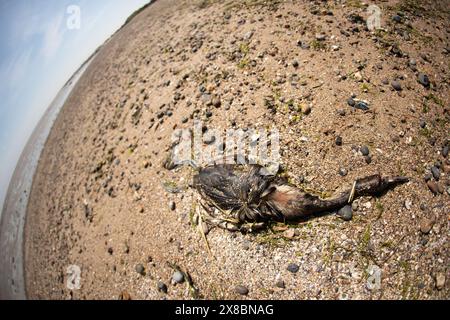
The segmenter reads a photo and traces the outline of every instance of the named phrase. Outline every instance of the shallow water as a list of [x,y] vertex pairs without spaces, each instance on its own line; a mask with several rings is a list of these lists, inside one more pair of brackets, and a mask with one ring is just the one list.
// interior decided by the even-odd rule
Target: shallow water
[[58,114],[77,82],[92,60],[92,57],[88,62],[83,65],[71,78],[59,92],[38,123],[27,143],[20,157],[11,180],[5,200],[1,217],[0,232],[0,250],[2,257],[0,261],[0,299],[26,299],[23,262],[23,235],[27,205],[35,171],[38,165],[39,159],[49,134]]

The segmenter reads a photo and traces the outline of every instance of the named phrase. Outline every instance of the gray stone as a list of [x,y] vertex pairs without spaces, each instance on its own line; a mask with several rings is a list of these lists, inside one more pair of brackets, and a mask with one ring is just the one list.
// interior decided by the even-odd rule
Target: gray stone
[[430,86],[430,82],[428,76],[426,74],[420,73],[419,72],[418,78],[418,82],[424,86],[424,87],[428,88]]
[[246,33],[243,38],[245,40],[250,40],[252,37],[254,33],[253,31],[250,31]]
[[299,266],[297,264],[291,263],[290,263],[287,268],[288,271],[292,273],[297,273],[299,270]]
[[173,274],[172,279],[174,283],[179,283],[177,284],[183,283],[185,279],[184,278],[184,274],[179,271],[177,271]]
[[352,207],[349,205],[347,205],[342,208],[338,210],[337,215],[342,219],[345,221],[349,221],[351,220],[353,216],[352,211]]
[[367,103],[363,101],[358,101],[355,105],[354,107],[361,110],[365,111],[369,109],[369,107]]
[[351,96],[347,101],[348,105],[352,107],[355,106],[355,102],[353,98]]
[[168,290],[167,285],[164,283],[160,281],[161,282],[158,282],[157,288],[159,292],[161,292],[167,294]]
[[346,169],[344,168],[339,168],[339,175],[343,176],[343,177],[347,175],[348,173]]
[[402,89],[400,82],[396,80],[395,80],[391,82],[391,86],[395,89],[393,90],[399,91],[403,90]]
[[399,15],[394,15],[393,17],[392,15],[392,20],[397,23],[401,23],[402,19]]
[[434,166],[431,168],[431,172],[433,176],[436,181],[439,181],[440,177],[440,170],[435,166]]
[[324,34],[316,34],[315,39],[316,37],[316,40],[320,41],[324,41],[326,39],[326,35]]
[[449,146],[447,145],[445,146],[444,146],[441,153],[444,158],[446,158],[448,156],[449,152]]
[[234,291],[239,294],[242,295],[247,295],[249,292],[248,288],[242,285],[239,285],[235,287]]
[[360,152],[361,152],[363,156],[368,156],[370,152],[368,147],[367,146],[363,146],[360,148]]
[[138,264],[137,266],[136,264],[135,270],[137,273],[144,276],[145,274],[145,268],[142,264]]

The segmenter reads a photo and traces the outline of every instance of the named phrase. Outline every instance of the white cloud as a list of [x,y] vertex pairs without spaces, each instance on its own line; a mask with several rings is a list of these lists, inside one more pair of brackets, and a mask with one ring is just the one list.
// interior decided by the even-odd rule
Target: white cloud
[[46,59],[51,58],[58,50],[62,43],[63,37],[65,32],[65,28],[61,28],[64,19],[64,15],[60,15],[48,23],[44,30],[44,39],[42,48],[41,52]]

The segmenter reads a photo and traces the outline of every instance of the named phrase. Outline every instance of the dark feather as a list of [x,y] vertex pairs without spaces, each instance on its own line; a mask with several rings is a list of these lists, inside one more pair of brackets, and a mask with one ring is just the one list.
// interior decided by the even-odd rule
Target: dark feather
[[[229,213],[231,218],[239,219],[240,223],[273,220],[293,220],[317,213],[335,210],[347,204],[352,190],[350,189],[330,199],[322,199],[317,196],[306,193],[280,178],[262,174],[262,167],[257,165],[216,165],[202,169],[194,178],[194,187],[209,204]],[[408,182],[406,177],[397,177],[383,178],[379,175],[373,175],[356,181],[354,197],[379,194],[398,184]]]

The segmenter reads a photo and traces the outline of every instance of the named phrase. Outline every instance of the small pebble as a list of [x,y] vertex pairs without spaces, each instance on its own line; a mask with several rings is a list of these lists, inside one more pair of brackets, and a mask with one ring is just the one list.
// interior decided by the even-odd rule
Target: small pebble
[[288,271],[292,273],[297,273],[299,270],[299,266],[297,264],[291,263],[290,263],[287,268]]
[[308,115],[311,113],[311,107],[307,105],[303,106],[302,106],[301,110],[303,114]]
[[352,107],[355,106],[355,102],[353,98],[351,96],[347,101],[348,105]]
[[445,280],[445,275],[442,273],[438,273],[436,276],[436,288],[439,290],[443,289],[445,284],[446,278]]
[[338,210],[337,215],[342,219],[345,221],[349,221],[351,220],[353,215],[352,212],[352,206],[348,205],[347,205],[342,208]]
[[412,201],[409,199],[407,199],[406,201],[405,199],[404,206],[407,210],[411,210],[412,205]]
[[316,40],[320,41],[324,41],[326,39],[326,35],[324,34],[316,34]]
[[234,291],[239,294],[242,295],[247,295],[249,292],[248,288],[244,286],[240,285],[239,285],[235,287]]
[[285,288],[285,283],[284,281],[280,279],[280,280],[277,281],[276,284],[277,287],[283,289]]
[[435,166],[434,166],[431,168],[431,172],[433,176],[436,181],[439,181],[440,177],[440,170]]
[[341,136],[337,136],[335,142],[337,146],[342,146],[342,138]]
[[394,81],[391,82],[391,86],[395,89],[393,90],[399,91],[403,90],[402,89],[401,85],[399,81],[394,80]]
[[176,205],[174,201],[170,201],[169,203],[169,207],[171,211],[174,211],[176,209]]
[[143,276],[145,275],[145,269],[143,265],[142,264],[138,264],[137,266],[136,264],[135,270],[137,273]]
[[168,290],[167,285],[164,283],[160,281],[157,286],[159,292],[161,292],[167,294]]
[[420,231],[424,234],[428,234],[431,230],[435,222],[434,219],[423,218],[420,223]]
[[343,177],[347,175],[348,173],[346,169],[344,168],[340,168],[339,171],[339,175],[343,176]]
[[184,282],[184,277],[183,273],[179,272],[181,271],[177,271],[173,274],[172,278],[173,282],[177,283],[179,284]]
[[424,120],[420,120],[420,123],[419,124],[421,128],[425,128],[426,126],[426,122]]
[[419,72],[418,78],[418,82],[424,86],[424,87],[428,88],[430,86],[430,82],[428,76],[426,74],[420,73]]
[[437,183],[431,180],[430,179],[427,183],[427,185],[431,192],[436,195],[437,194],[439,193],[439,189]]
[[444,146],[441,153],[444,158],[446,158],[448,156],[449,152],[449,146],[447,145],[445,146]]
[[400,16],[398,15],[394,15],[393,17],[392,15],[392,20],[397,23],[401,23],[402,20]]
[[361,152],[363,156],[365,156],[369,155],[369,148],[367,146],[363,146],[360,148],[360,152]]
[[369,107],[367,103],[363,101],[358,101],[355,105],[354,107],[361,110],[365,111],[369,109]]

